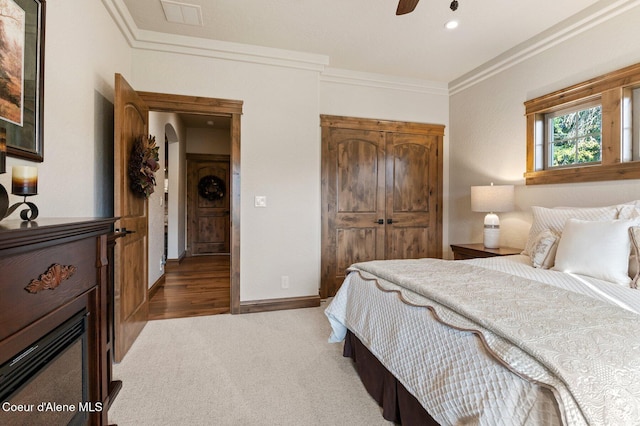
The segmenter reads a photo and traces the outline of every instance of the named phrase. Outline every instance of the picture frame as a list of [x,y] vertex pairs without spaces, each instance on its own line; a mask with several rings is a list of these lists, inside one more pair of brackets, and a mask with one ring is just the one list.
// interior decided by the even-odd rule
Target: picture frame
[[0,0],[0,20],[4,20],[0,26],[0,128],[6,128],[6,142],[7,156],[17,157],[39,162],[43,161],[43,121],[44,75],[45,17],[46,0]]

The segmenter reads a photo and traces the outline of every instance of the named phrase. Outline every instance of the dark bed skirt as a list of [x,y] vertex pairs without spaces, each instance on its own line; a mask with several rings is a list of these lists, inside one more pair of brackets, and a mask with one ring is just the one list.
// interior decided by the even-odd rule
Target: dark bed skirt
[[438,425],[422,406],[414,396],[409,393],[406,389],[361,342],[354,334],[348,331],[345,340],[343,356],[349,357],[354,361],[355,367],[367,391],[382,408],[382,414],[385,419],[405,426],[422,425]]

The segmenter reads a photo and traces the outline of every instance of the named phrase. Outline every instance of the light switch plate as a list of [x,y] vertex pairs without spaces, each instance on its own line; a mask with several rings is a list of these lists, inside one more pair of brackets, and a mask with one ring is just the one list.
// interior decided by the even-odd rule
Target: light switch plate
[[255,196],[255,200],[254,205],[256,207],[266,207],[267,205],[267,200],[266,196]]

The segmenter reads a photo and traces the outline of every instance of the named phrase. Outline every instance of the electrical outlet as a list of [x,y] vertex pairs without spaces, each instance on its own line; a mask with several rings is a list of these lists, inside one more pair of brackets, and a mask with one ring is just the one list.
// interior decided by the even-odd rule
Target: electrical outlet
[[159,263],[160,263],[159,268],[161,273],[162,272],[164,271],[164,263],[162,259],[161,259]]
[[282,276],[281,279],[281,285],[282,289],[288,289],[289,287],[289,276]]

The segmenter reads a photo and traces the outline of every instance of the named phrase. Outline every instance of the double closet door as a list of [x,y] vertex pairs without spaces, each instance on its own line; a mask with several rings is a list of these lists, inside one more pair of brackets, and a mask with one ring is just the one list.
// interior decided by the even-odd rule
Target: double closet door
[[340,286],[345,276],[345,269],[353,263],[381,259],[404,259],[442,256],[442,144],[445,126],[427,124],[374,120],[322,115],[321,119],[322,133],[322,249],[320,294],[322,298],[333,296]]

